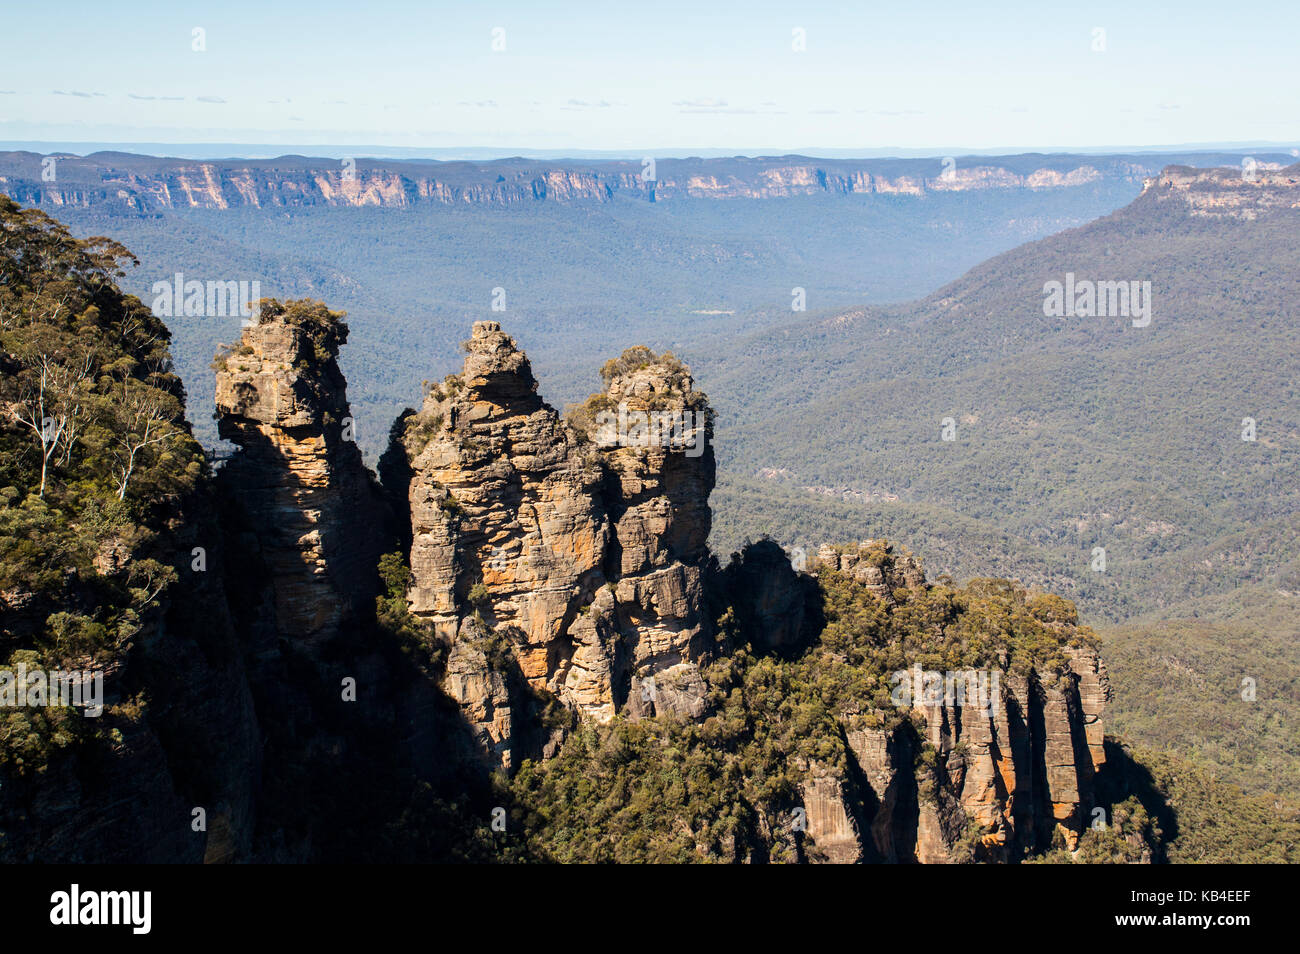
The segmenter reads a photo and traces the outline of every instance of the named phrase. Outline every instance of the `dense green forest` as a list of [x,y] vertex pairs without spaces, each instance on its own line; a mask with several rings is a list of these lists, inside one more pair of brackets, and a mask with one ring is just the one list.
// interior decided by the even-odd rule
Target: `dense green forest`
[[[178,577],[171,533],[186,498],[207,473],[202,452],[183,417],[184,390],[170,363],[167,328],[137,299],[120,294],[115,282],[132,258],[125,248],[108,239],[78,241],[40,210],[22,209],[0,195],[0,402],[8,412],[0,417],[0,609],[0,666],[64,671],[120,668],[143,627],[143,618],[157,609]],[[6,708],[0,719],[0,768],[18,775],[40,772],[59,752],[96,737],[107,745],[120,740],[119,724],[139,720],[144,702],[133,698],[100,720],[86,719],[68,706]]]
[[[1295,425],[1300,335],[1288,304],[1300,288],[1293,241],[1295,212],[1254,220],[1194,219],[1146,197],[1100,222],[1001,255],[915,305],[855,312],[809,323],[782,336],[753,334],[724,360],[697,363],[718,408],[719,466],[747,490],[737,501],[763,493],[754,478],[782,487],[789,506],[802,494],[822,521],[851,522],[853,510],[823,507],[816,490],[895,496],[856,507],[868,536],[878,522],[932,524],[911,542],[924,553],[948,511],[985,528],[946,568],[958,574],[1007,571],[1067,592],[1093,621],[1125,619],[1296,571],[1300,485],[1288,478],[1300,460],[1300,434]],[[1139,278],[1153,282],[1154,320],[1148,328],[1131,328],[1125,319],[1047,319],[1042,316],[1042,284],[1066,273]],[[753,518],[722,499],[717,526],[723,550],[736,544]],[[1106,548],[1106,571],[1092,572],[1093,547]],[[1255,420],[1256,440],[1242,440],[1244,418]],[[984,541],[999,537],[1009,546],[990,553]],[[953,440],[943,440],[943,419],[952,419]]]
[[1273,594],[1271,601],[1263,593],[1250,620],[1212,621],[1193,619],[1128,624],[1103,630],[1104,648],[1116,696],[1107,727],[1121,735],[1167,752],[1178,752],[1206,766],[1219,777],[1255,793],[1295,793],[1300,786],[1300,670],[1295,649],[1300,632],[1291,599]]
[[[779,338],[752,334],[730,359],[703,370],[718,408],[719,481],[715,538],[724,552],[765,532],[788,547],[888,534],[926,554],[928,570],[960,578],[997,572],[1069,595],[1087,619],[1100,626],[1115,676],[1114,726],[1137,743],[1190,755],[1219,776],[1261,793],[1293,790],[1300,709],[1296,600],[1300,598],[1300,435],[1295,420],[1300,363],[1293,301],[1300,284],[1293,239],[1298,215],[1290,211],[1253,220],[1190,218],[1176,205],[1146,196],[1108,218],[1001,255],[913,306],[852,311],[832,320],[815,319]],[[1154,321],[1140,330],[1122,319],[1044,319],[1042,284],[1068,273],[1152,281]],[[1257,701],[1241,700],[1241,679],[1257,679]],[[1255,441],[1242,440],[1244,418],[1254,419]],[[954,440],[943,441],[943,418],[952,418]],[[1104,572],[1093,562],[1097,546],[1105,549]],[[845,500],[853,492],[895,496]]]
[[[1291,794],[1245,794],[1238,785],[1223,780],[1216,768],[1195,760],[1139,746],[1130,748],[1108,742],[1112,756],[1129,761],[1129,782],[1142,791],[1114,804],[1138,804],[1160,832],[1155,858],[1175,864],[1300,864],[1300,801]],[[1087,839],[1103,849],[1114,839],[1112,830]],[[1077,861],[1094,860],[1086,842]]]

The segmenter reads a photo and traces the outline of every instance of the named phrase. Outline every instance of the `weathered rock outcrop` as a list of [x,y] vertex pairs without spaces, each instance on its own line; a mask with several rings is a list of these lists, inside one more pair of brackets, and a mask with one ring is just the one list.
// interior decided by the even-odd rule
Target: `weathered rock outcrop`
[[695,392],[689,370],[667,355],[661,360],[634,348],[605,370],[606,392],[588,404],[600,408],[594,438],[607,474],[603,490],[613,532],[605,569],[613,584],[613,614],[631,670],[630,701],[633,713],[701,715],[704,686],[694,662],[707,650],[703,568],[708,556],[707,541],[712,524],[708,499],[715,482],[711,413],[702,394]]
[[894,589],[922,586],[925,582],[924,574],[917,560],[909,553],[895,553],[892,547],[885,551],[873,546],[874,541],[868,540],[858,547],[843,548],[827,545],[819,548],[814,566],[835,570],[847,576],[890,605],[896,605]]
[[[1071,849],[1091,820],[1095,775],[1104,763],[1102,716],[1110,694],[1108,676],[1094,644],[1064,638],[1074,622],[1059,621],[1063,645],[1056,660],[1033,665],[1002,652],[996,668],[966,674],[932,673],[915,664],[899,682],[904,689],[901,711],[845,712],[842,717],[850,765],[833,781],[815,777],[803,787],[813,840],[830,843],[829,858],[854,860],[844,845],[847,818],[861,817],[864,824],[854,825],[861,857],[867,861],[941,863],[955,860],[1010,861],[1052,846],[1058,837]],[[927,585],[916,560],[868,541],[857,548],[821,547],[816,568],[844,574],[894,608],[898,590]],[[821,804],[832,796],[843,804],[838,808]]]
[[[397,429],[411,514],[411,612],[430,622],[450,650],[443,689],[460,704],[487,762],[510,770],[523,758],[555,749],[563,727],[537,733],[537,716],[552,698],[581,718],[607,723],[615,714],[701,716],[707,691],[697,664],[715,650],[705,590],[733,609],[735,630],[754,652],[796,655],[813,643],[823,623],[817,587],[770,540],[750,545],[724,571],[707,573],[708,498],[714,473],[707,405],[676,359],[634,348],[602,370],[607,389],[572,412],[568,423],[540,399],[527,360],[495,322],[478,322],[468,343],[464,372],[430,388],[421,412],[405,417]],[[1063,653],[1035,666],[1005,652],[985,680],[992,680],[990,699],[919,696],[894,712],[852,709],[841,714],[846,765],[806,765],[803,793],[813,860],[937,863],[964,859],[1008,861],[1050,846],[1059,835],[1071,847],[1087,823],[1101,751],[1101,716],[1107,694],[1105,670],[1089,644],[1068,639],[1074,628],[1056,621]],[[909,554],[869,540],[858,547],[822,547],[813,567],[840,575],[879,600],[886,613],[902,612],[910,592],[928,587],[919,563]]]
[[343,377],[335,359],[349,332],[341,317],[318,303],[267,301],[237,347],[218,358],[216,400],[220,435],[240,448],[220,472],[220,483],[247,515],[253,538],[250,542],[268,573],[277,634],[310,643],[336,635],[345,616],[366,613],[378,587],[375,566],[392,539],[392,518],[352,436],[352,424]]
[[812,861],[836,864],[854,864],[864,860],[864,840],[852,813],[853,793],[851,783],[840,774],[817,764],[805,766],[805,780],[801,788],[805,819],[806,831],[814,845],[813,851],[805,853]]
[[387,501],[355,445],[344,380],[335,359],[348,334],[341,316],[317,302],[263,302],[259,318],[236,347],[218,356],[217,400],[220,434],[240,448],[216,473],[227,544],[225,577],[262,740],[263,768],[258,782],[257,835],[245,857],[263,861],[301,861],[362,855],[420,792],[480,793],[486,782],[475,757],[493,738],[468,728],[454,700],[472,694],[489,700],[478,717],[491,728],[508,716],[490,703],[507,690],[475,633],[445,664],[441,691],[428,667],[416,660],[400,619],[383,622],[377,612],[380,556],[398,550],[400,534]]
[[[475,323],[463,373],[430,388],[420,413],[406,418],[400,436],[409,468],[411,613],[431,622],[459,660],[465,620],[477,617],[509,640],[510,651],[528,687],[602,723],[626,706],[634,713],[700,713],[702,688],[695,665],[707,642],[702,576],[710,520],[707,499],[715,477],[706,406],[685,369],[673,360],[657,358],[612,374],[599,404],[616,422],[591,438],[568,424],[538,396],[528,360],[494,321]],[[493,757],[510,762],[509,719],[501,714],[495,686],[461,678],[454,693],[492,742]],[[686,436],[691,448],[642,433],[631,439],[616,426],[619,407],[636,422],[638,413],[699,414],[699,427]]]
[[1172,166],[1162,170],[1160,175],[1144,180],[1143,197],[1161,203],[1184,204],[1190,216],[1252,220],[1273,212],[1300,209],[1300,163],[1286,166],[1246,159],[1238,169],[1195,169],[1183,166]]

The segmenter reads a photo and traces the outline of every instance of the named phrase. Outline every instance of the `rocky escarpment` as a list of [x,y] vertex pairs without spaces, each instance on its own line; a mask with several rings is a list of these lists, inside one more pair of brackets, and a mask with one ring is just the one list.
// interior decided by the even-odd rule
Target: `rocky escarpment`
[[[826,618],[816,574],[833,574],[858,588],[888,617],[908,618],[930,587],[915,559],[875,542],[819,551],[811,574],[798,572],[770,540],[749,545],[722,571],[712,564],[706,546],[714,468],[708,406],[676,359],[633,348],[601,370],[607,387],[563,418],[541,400],[526,358],[495,322],[478,322],[466,347],[465,371],[429,387],[423,408],[399,421],[385,476],[400,475],[400,494],[409,501],[410,611],[430,624],[448,650],[443,689],[459,702],[488,762],[506,769],[555,752],[569,723],[561,711],[596,724],[655,715],[694,721],[709,718],[702,664],[743,645],[755,653],[822,660],[836,651],[817,646]],[[1073,847],[1091,819],[1108,685],[1094,645],[1080,633],[1070,604],[1013,589],[996,594],[997,607],[1020,606],[1017,627],[1036,635],[1007,643],[982,670],[993,700],[919,692],[934,674],[922,668],[923,649],[896,635],[877,650],[906,668],[918,694],[886,709],[855,696],[837,714],[843,761],[798,757],[810,859],[889,862],[1012,861],[1061,843]],[[971,622],[952,606],[938,628],[987,627],[986,640],[1003,640],[1001,619]],[[660,428],[662,440],[649,439],[654,423],[688,420],[699,430]],[[726,631],[714,631],[711,615],[725,607]]]
[[1144,183],[1144,196],[1151,196],[1159,203],[1176,203],[1185,205],[1191,216],[1252,220],[1270,212],[1300,208],[1300,164],[1282,167],[1278,164],[1247,160],[1237,169],[1195,169],[1178,166],[1168,168]]
[[[1071,606],[1051,596],[1032,599],[1012,588],[1010,596],[1025,603],[1045,635],[1059,641],[1059,652],[1029,661],[1014,643],[998,651],[996,666],[956,673],[935,671],[916,662],[894,675],[896,710],[844,711],[841,721],[849,759],[840,772],[814,766],[802,786],[812,838],[829,860],[940,863],[956,860],[1011,861],[1059,842],[1072,849],[1094,818],[1096,773],[1103,767],[1102,718],[1110,693],[1106,671],[1094,644],[1078,630]],[[820,549],[814,571],[842,576],[867,589],[892,608],[899,606],[895,594],[927,585],[916,561],[870,541],[857,547]]]
[[[610,371],[606,391],[596,402],[610,418],[591,436],[569,425],[539,397],[527,359],[495,322],[477,322],[468,343],[464,372],[431,387],[420,412],[403,420],[398,448],[410,510],[410,609],[450,645],[448,692],[470,711],[493,757],[508,766],[515,760],[512,711],[521,705],[509,685],[526,686],[599,723],[618,713],[698,715],[703,687],[695,663],[709,645],[702,584],[714,473],[707,406],[680,364],[650,356],[643,363]],[[675,444],[644,431],[630,437],[618,427],[620,409],[625,421],[656,413],[690,425]],[[483,628],[504,639],[506,673],[492,679],[483,673]]]
[[911,159],[815,159],[801,156],[582,161],[505,159],[486,162],[407,162],[365,159],[338,160],[289,156],[268,160],[199,161],[106,153],[85,156],[0,153],[0,191],[19,201],[61,208],[96,208],[145,216],[172,209],[206,209],[382,206],[404,208],[426,205],[514,205],[539,203],[608,202],[621,195],[656,201],[680,199],[757,199],[825,195],[913,195],[988,190],[1036,190],[1078,187],[1105,180],[1136,184],[1160,171],[1162,163],[1149,156],[1079,157],[1014,156]]
[[375,568],[379,557],[392,543],[392,519],[356,445],[344,381],[335,359],[348,334],[340,316],[315,303],[269,301],[236,347],[218,358],[216,401],[220,435],[240,449],[221,471],[221,483],[247,516],[252,545],[269,575],[265,582],[273,596],[273,628],[278,635],[302,642],[320,641],[337,634],[346,617],[369,613],[378,587]]

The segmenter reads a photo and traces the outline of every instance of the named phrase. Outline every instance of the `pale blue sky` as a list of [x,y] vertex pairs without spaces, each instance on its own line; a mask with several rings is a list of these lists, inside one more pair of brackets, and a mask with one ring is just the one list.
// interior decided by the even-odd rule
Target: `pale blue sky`
[[[1177,3],[927,2],[919,3],[608,3],[211,2],[68,2],[7,4],[0,74],[0,141],[238,142],[528,149],[704,149],[1057,148],[1221,142],[1298,142],[1300,2],[1237,4],[1185,1]],[[792,51],[792,29],[805,29],[807,52]],[[191,50],[194,27],[206,30],[206,52]],[[504,28],[506,50],[494,53],[492,30]],[[1105,52],[1093,52],[1094,28],[1105,29]]]

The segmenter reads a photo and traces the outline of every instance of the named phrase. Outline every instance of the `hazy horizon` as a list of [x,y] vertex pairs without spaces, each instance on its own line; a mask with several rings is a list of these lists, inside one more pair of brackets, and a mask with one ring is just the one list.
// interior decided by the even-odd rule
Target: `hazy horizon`
[[1219,6],[1195,0],[1180,5],[1179,16],[1107,1],[1080,12],[1015,2],[986,11],[946,0],[882,17],[872,10],[825,3],[708,8],[667,0],[653,10],[589,9],[571,3],[540,9],[512,1],[485,8],[436,8],[400,0],[370,4],[361,18],[352,4],[289,2],[273,5],[234,0],[218,9],[149,3],[147,14],[126,18],[103,4],[71,0],[57,31],[50,30],[44,10],[31,5],[8,11],[6,26],[23,39],[0,64],[0,141],[50,142],[391,144],[392,148],[471,149],[466,143],[511,143],[510,151],[605,150],[641,154],[646,143],[765,143],[764,154],[804,151],[797,144],[840,143],[823,149],[950,152],[956,142],[971,154],[1015,143],[1056,143],[1071,151],[1101,143],[1190,143],[1212,137],[1232,143],[1300,141],[1290,97],[1296,70],[1291,40],[1300,25],[1300,8],[1279,3],[1257,5],[1249,17],[1224,17]]
[[0,140],[0,152],[67,153],[83,157],[104,151],[152,157],[215,161],[233,159],[256,160],[295,156],[336,159],[348,157],[416,161],[493,161],[519,158],[543,160],[638,161],[645,156],[660,158],[747,158],[758,159],[794,156],[817,159],[908,159],[947,156],[1001,157],[1027,155],[1156,155],[1168,153],[1260,152],[1278,156],[1300,157],[1300,149],[1285,142],[1207,142],[1083,147],[1011,146],[979,149],[956,146],[911,149],[890,147],[855,149],[839,147],[806,147],[790,149],[751,147],[648,147],[641,149],[609,150],[576,148],[563,150],[478,146],[422,148],[393,146],[388,144],[300,143],[173,142]]

